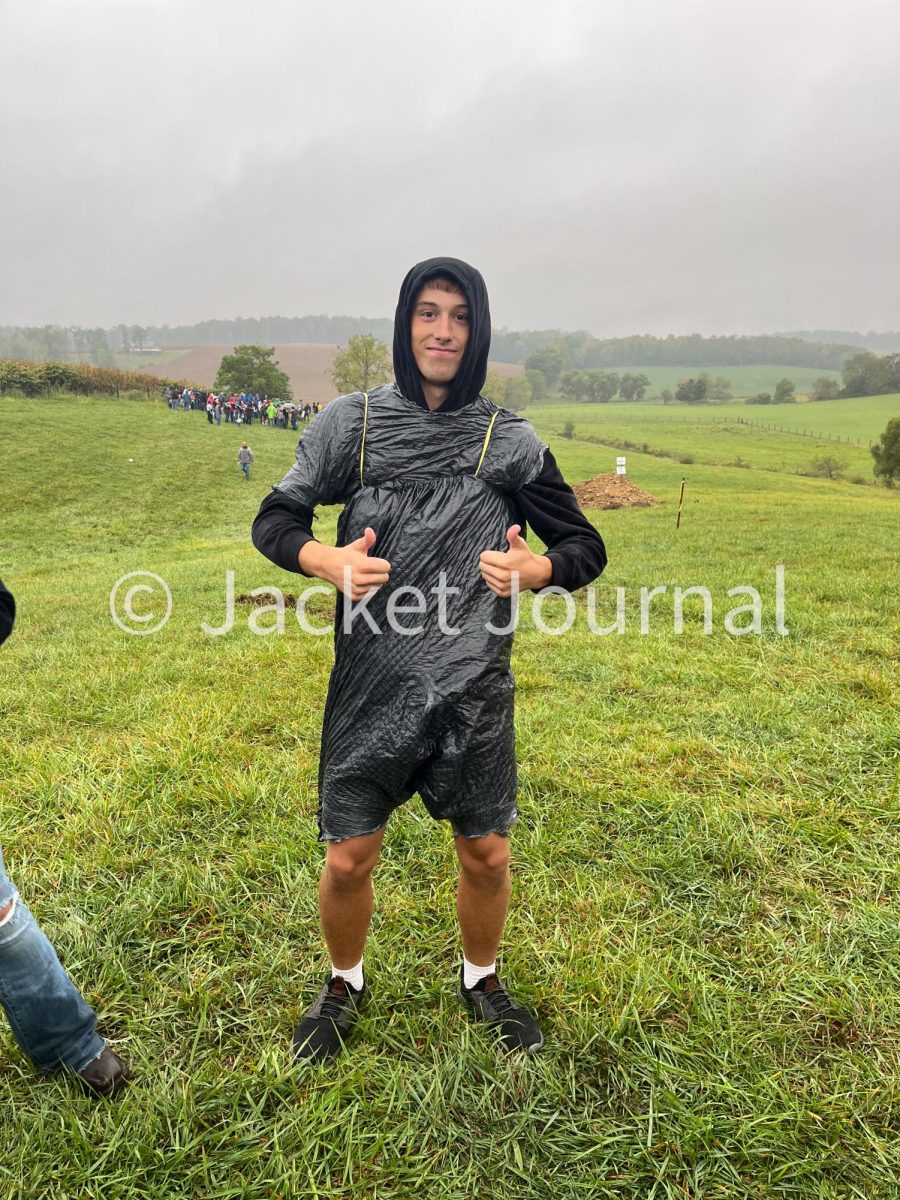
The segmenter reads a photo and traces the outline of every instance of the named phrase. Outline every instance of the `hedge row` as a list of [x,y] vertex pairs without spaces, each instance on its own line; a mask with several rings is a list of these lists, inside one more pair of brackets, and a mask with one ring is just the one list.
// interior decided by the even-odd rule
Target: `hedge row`
[[11,359],[0,359],[0,393],[16,392],[31,397],[59,390],[81,395],[104,394],[119,396],[123,392],[144,391],[148,396],[171,383],[184,387],[186,382],[171,380],[140,372],[57,362],[34,362]]

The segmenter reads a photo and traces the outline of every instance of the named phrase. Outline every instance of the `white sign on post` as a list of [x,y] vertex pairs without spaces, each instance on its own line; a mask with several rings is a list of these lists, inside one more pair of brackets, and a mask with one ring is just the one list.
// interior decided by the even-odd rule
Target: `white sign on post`
[[623,456],[618,456],[616,460],[617,465],[616,468],[616,473],[619,475],[626,475],[626,458]]

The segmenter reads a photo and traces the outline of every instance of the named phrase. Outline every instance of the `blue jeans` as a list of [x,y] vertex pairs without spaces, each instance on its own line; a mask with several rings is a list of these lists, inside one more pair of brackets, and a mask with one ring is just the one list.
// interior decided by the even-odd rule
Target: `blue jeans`
[[12,898],[14,905],[12,913],[0,926],[0,1003],[6,1014],[18,1045],[39,1069],[52,1070],[65,1065],[79,1072],[103,1051],[105,1043],[95,1031],[96,1015],[76,989],[61,964],[52,946],[21,899],[5,872],[0,848],[0,912]]
[[245,475],[248,480],[250,479],[250,465],[246,463],[239,464],[240,468]]

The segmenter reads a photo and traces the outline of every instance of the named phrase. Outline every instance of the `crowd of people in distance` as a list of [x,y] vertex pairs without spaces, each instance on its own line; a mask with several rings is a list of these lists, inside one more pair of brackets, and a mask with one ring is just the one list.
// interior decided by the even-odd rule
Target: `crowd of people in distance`
[[297,431],[301,422],[306,423],[320,411],[321,404],[307,402],[293,403],[259,394],[241,392],[237,396],[186,388],[167,387],[164,394],[168,405],[173,411],[205,410],[209,424],[229,423],[251,425],[255,419],[261,424]]

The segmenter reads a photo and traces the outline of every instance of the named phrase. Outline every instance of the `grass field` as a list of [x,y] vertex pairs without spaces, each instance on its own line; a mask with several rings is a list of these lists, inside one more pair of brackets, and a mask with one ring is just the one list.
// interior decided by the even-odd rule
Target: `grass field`
[[625,418],[629,420],[694,425],[726,420],[737,423],[739,419],[755,422],[759,425],[776,425],[786,430],[809,431],[830,438],[849,439],[865,443],[876,440],[891,418],[900,414],[900,395],[893,394],[822,402],[801,401],[795,404],[771,406],[745,405],[742,401],[698,406],[667,405],[646,401],[640,403],[578,404],[559,401],[529,408],[527,413],[533,413],[540,407],[550,410],[547,415],[558,421],[561,408],[570,410],[569,415],[575,420],[582,412],[588,420]]
[[[882,396],[758,410],[739,405],[702,406],[702,410],[643,404],[557,404],[529,407],[525,413],[547,440],[558,440],[567,420],[574,424],[574,438],[607,445],[604,469],[614,469],[616,452],[632,455],[643,449],[662,452],[676,460],[689,456],[696,464],[729,465],[739,461],[753,468],[799,474],[809,472],[814,459],[826,454],[842,460],[844,476],[874,482],[873,463],[867,440],[875,441],[892,416],[900,415],[900,396]],[[806,437],[802,431],[820,431],[824,437]],[[759,422],[758,426],[741,423],[750,420]],[[772,424],[783,429],[759,427]],[[850,437],[851,442],[835,440]]]
[[[95,1106],[60,1078],[39,1081],[0,1028],[0,1195],[5,1200],[122,1197],[614,1198],[618,1200],[880,1200],[900,1196],[900,810],[897,672],[899,493],[791,475],[792,452],[767,433],[776,471],[721,466],[737,447],[750,460],[763,449],[699,423],[689,431],[696,464],[629,455],[629,477],[664,501],[658,508],[593,513],[611,557],[597,592],[597,621],[610,625],[623,587],[626,631],[601,637],[587,629],[586,592],[578,595],[575,628],[550,640],[525,613],[514,653],[522,818],[514,835],[514,900],[502,966],[509,983],[541,1016],[547,1048],[535,1061],[505,1061],[463,1016],[454,992],[457,957],[450,836],[413,800],[392,820],[376,882],[376,915],[367,959],[373,996],[350,1054],[329,1068],[295,1070],[288,1061],[290,1030],[319,985],[325,965],[316,923],[315,773],[331,645],[288,624],[285,634],[253,635],[245,604],[227,636],[205,637],[198,624],[221,620],[225,570],[234,569],[239,594],[266,583],[297,592],[306,581],[280,572],[252,549],[248,529],[261,499],[293,461],[293,434],[253,427],[254,480],[245,484],[234,459],[244,431],[140,401],[0,399],[9,499],[0,541],[0,573],[19,599],[20,623],[2,652],[3,755],[0,832],[9,871],[139,1077],[120,1104]],[[110,620],[110,587],[128,570],[155,571],[170,583],[172,619],[156,636],[128,637]],[[611,467],[606,446],[552,438],[554,451],[572,483]],[[734,637],[723,624],[740,585],[760,590],[762,633]],[[686,600],[683,634],[673,632],[672,589],[700,584],[711,589],[714,631],[705,637],[698,598]],[[775,564],[784,564],[786,637],[775,629]],[[639,632],[640,587],[667,586],[652,603],[649,634]],[[682,528],[674,529],[680,477],[689,478]],[[545,434],[561,420],[557,407],[534,418]],[[334,510],[324,510],[319,537],[334,536]],[[323,597],[309,606],[327,624],[330,605]]]

